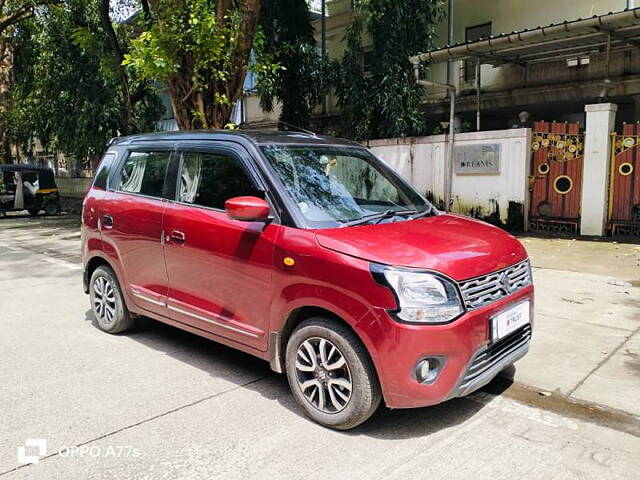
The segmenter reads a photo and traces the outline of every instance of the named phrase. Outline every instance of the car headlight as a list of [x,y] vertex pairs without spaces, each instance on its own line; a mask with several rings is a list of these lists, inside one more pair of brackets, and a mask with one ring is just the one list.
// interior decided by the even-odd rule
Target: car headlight
[[399,302],[397,316],[404,321],[414,323],[445,323],[453,320],[465,311],[456,286],[452,281],[437,275],[425,272],[415,272],[386,268],[382,272],[387,282],[394,291]]

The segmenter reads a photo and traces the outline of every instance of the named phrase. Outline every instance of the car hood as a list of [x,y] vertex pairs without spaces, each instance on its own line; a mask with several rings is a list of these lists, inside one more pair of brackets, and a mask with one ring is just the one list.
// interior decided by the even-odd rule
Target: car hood
[[462,280],[486,274],[506,267],[525,259],[528,255],[521,243],[515,238],[499,228],[471,218],[447,214],[412,220],[315,231],[320,246],[345,254],[378,263],[397,266],[429,269],[443,273],[457,280]]

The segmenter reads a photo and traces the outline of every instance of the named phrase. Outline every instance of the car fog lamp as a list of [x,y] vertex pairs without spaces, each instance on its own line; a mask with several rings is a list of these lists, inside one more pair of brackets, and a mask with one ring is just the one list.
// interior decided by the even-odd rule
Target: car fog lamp
[[430,369],[430,364],[429,359],[426,359],[421,361],[418,365],[418,369],[417,376],[419,380],[421,382],[427,379],[429,375]]
[[424,358],[417,363],[415,369],[415,378],[419,383],[430,384],[436,380],[445,362],[445,357],[437,356]]

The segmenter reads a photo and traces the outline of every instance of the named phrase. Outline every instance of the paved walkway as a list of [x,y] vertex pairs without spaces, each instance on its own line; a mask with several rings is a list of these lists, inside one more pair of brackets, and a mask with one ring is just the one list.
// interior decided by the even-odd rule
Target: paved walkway
[[516,380],[521,383],[570,397],[577,400],[589,402],[640,416],[640,245],[607,242],[521,237],[531,256],[536,287],[536,304],[535,331],[530,354],[517,364]]

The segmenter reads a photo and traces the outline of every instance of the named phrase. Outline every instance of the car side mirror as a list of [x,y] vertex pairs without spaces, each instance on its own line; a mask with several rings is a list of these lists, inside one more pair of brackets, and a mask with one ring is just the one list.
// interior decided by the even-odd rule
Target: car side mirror
[[265,222],[269,221],[270,206],[266,201],[260,198],[252,196],[241,196],[237,197],[234,197],[225,201],[225,209],[227,216],[235,220],[254,222],[258,221]]

